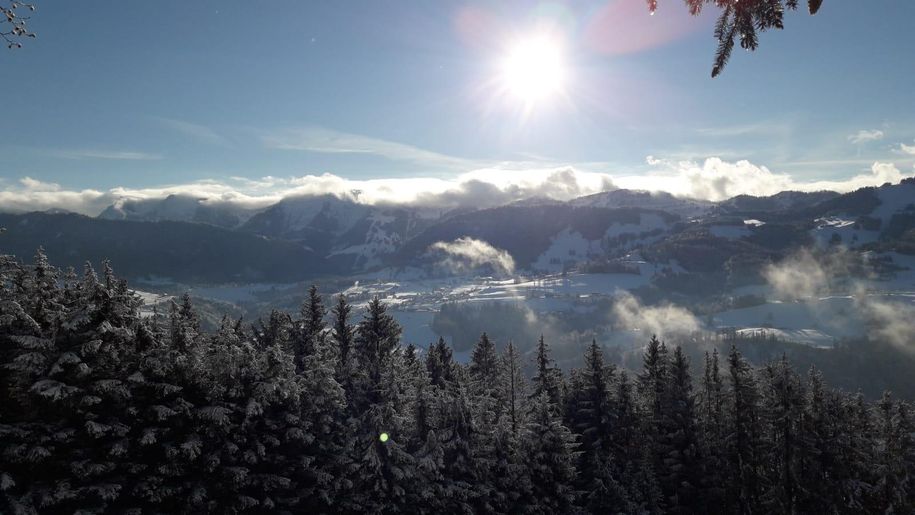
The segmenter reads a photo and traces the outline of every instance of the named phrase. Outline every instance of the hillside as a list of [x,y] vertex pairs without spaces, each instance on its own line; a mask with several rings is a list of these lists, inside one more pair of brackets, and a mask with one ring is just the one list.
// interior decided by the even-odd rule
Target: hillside
[[298,244],[221,228],[205,224],[178,222],[140,222],[101,220],[73,214],[30,213],[21,215],[0,214],[0,225],[8,230],[0,237],[0,251],[20,256],[30,256],[42,245],[50,258],[64,267],[72,266],[79,270],[87,260],[95,265],[108,258],[123,276],[131,278],[166,278],[184,283],[238,282],[289,282],[303,280],[333,271],[332,266],[320,256]]

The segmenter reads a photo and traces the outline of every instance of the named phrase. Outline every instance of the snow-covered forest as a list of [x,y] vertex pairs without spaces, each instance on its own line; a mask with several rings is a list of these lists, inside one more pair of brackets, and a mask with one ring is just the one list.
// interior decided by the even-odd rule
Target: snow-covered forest
[[400,345],[398,325],[377,300],[359,317],[341,296],[327,309],[315,287],[295,315],[277,311],[258,323],[226,319],[216,333],[204,333],[188,296],[167,312],[141,317],[138,299],[106,263],[100,277],[88,264],[82,274],[54,269],[40,250],[30,265],[5,255],[0,270],[0,513],[239,513],[908,513],[915,504],[915,450],[911,406],[886,394],[876,402],[830,388],[816,371],[795,371],[785,359],[754,369],[736,352],[707,355],[704,363],[689,363],[683,351],[653,338],[646,344],[642,369],[631,375],[606,363],[596,343],[587,350],[584,367],[565,375],[551,362],[549,342],[539,341],[533,377],[525,377],[520,355],[510,342],[500,351],[484,333],[466,366],[456,363],[443,340],[423,352]]

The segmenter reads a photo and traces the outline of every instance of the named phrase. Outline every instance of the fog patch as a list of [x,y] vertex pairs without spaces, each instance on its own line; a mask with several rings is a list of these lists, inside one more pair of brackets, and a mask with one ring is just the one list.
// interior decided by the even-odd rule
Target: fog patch
[[701,323],[692,313],[685,309],[671,304],[663,304],[656,306],[644,306],[638,299],[628,292],[621,292],[612,308],[620,327],[631,330],[637,329],[646,333],[657,335],[661,338],[680,335],[687,335],[699,331],[701,327]]
[[878,338],[911,352],[915,351],[915,305],[901,301],[892,301],[884,296],[875,296],[867,292],[862,284],[858,284],[854,296],[856,309],[859,309],[869,328],[872,332],[871,337]]
[[438,263],[454,273],[463,273],[486,266],[490,267],[496,274],[511,275],[515,269],[515,262],[511,255],[506,251],[495,247],[484,241],[466,237],[462,237],[450,242],[436,242],[429,247],[429,251],[441,253],[445,256]]
[[[896,346],[915,352],[915,305],[901,300],[892,300],[892,296],[874,294],[868,286],[867,280],[876,277],[866,261],[861,261],[861,256],[841,248],[826,254],[815,254],[806,248],[776,264],[771,265],[764,270],[764,276],[777,296],[785,300],[803,300],[838,291],[851,293],[854,308],[866,325],[869,337],[884,340]],[[810,306],[816,308],[815,303]]]
[[877,274],[872,266],[865,257],[839,245],[824,252],[804,248],[780,262],[768,265],[763,271],[763,276],[772,288],[776,296],[783,300],[802,300],[837,291],[844,292],[855,291],[861,287],[862,281],[876,278]]
[[804,250],[786,259],[780,263],[767,266],[763,271],[763,276],[779,297],[786,300],[798,300],[812,297],[821,293],[829,286],[829,276],[825,268],[808,250]]

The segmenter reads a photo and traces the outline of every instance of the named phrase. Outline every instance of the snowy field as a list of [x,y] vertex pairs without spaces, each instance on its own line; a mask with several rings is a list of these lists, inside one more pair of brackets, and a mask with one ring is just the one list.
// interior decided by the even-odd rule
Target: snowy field
[[[474,303],[505,302],[520,303],[537,314],[564,312],[587,313],[594,309],[593,304],[604,301],[604,305],[614,302],[621,293],[648,285],[661,266],[634,259],[630,262],[640,274],[550,274],[533,277],[518,276],[509,278],[458,276],[425,278],[419,269],[383,270],[359,276],[347,287],[332,294],[343,293],[358,311],[377,295],[403,327],[403,341],[423,348],[438,338],[431,326],[435,315],[444,303]],[[915,311],[915,256],[888,253],[898,269],[891,280],[858,281],[868,292],[864,298],[841,292],[790,302],[781,302],[767,285],[744,286],[731,292],[734,297],[751,294],[767,299],[762,305],[730,310],[698,318],[703,329],[708,331],[731,330],[744,335],[766,334],[781,339],[829,349],[839,339],[860,336],[867,331],[867,310],[862,305],[906,305]],[[302,292],[301,285],[249,284],[190,288],[191,295],[243,306],[253,304],[259,293],[274,292],[283,297],[283,290]],[[649,328],[630,327],[627,331],[615,331],[611,338],[625,344],[643,341]],[[138,291],[145,304],[143,312],[149,314],[157,304],[161,313],[170,296],[148,291]],[[738,225],[715,227],[715,231],[734,231],[733,237],[746,228]],[[680,269],[675,262],[666,268]]]

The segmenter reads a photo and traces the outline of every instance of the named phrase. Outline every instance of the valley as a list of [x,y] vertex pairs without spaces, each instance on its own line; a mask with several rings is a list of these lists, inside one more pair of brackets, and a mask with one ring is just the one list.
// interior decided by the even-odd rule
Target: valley
[[[906,182],[846,194],[782,194],[769,198],[737,198],[717,204],[636,192],[616,191],[563,203],[542,201],[429,217],[427,211],[361,206],[356,213],[344,211],[339,199],[309,198],[283,203],[284,217],[272,213],[261,225],[266,242],[290,242],[310,251],[321,249],[325,257],[299,281],[178,281],[162,277],[138,277],[133,284],[162,313],[171,299],[185,291],[204,302],[214,324],[226,312],[252,320],[268,316],[271,309],[296,310],[309,285],[315,282],[327,298],[342,294],[359,310],[377,295],[403,327],[403,341],[424,347],[443,336],[455,349],[457,358],[465,361],[473,340],[493,322],[479,312],[508,309],[519,327],[505,328],[532,339],[518,344],[525,350],[540,333],[577,348],[593,339],[622,353],[637,352],[655,331],[670,340],[732,338],[782,341],[828,351],[841,342],[864,338],[873,326],[915,311],[915,256],[911,253],[914,183]],[[308,208],[291,214],[290,205]],[[250,235],[251,227],[231,229]]]

